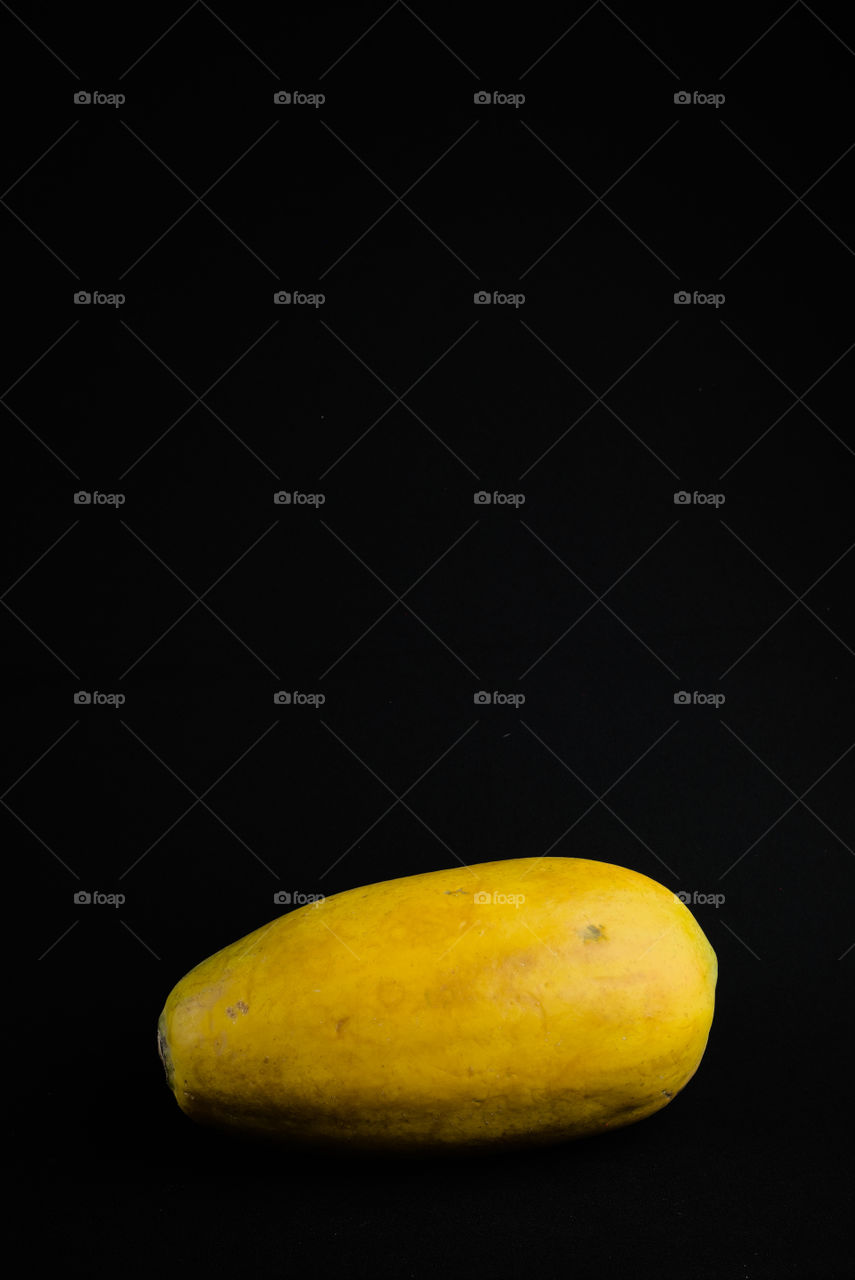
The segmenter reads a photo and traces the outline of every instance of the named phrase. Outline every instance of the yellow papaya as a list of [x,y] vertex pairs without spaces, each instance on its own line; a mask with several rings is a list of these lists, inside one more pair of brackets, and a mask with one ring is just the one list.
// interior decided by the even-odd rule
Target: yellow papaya
[[644,1118],[665,1106],[693,1076],[704,1053],[713,1016],[717,964],[715,953],[689,910],[675,894],[639,872],[589,859],[548,857],[507,860],[399,878],[339,893],[283,915],[196,965],[171,991],[159,1020],[158,1047],[177,1103],[193,1120],[287,1140],[378,1149],[460,1148],[559,1141],[615,1129]]

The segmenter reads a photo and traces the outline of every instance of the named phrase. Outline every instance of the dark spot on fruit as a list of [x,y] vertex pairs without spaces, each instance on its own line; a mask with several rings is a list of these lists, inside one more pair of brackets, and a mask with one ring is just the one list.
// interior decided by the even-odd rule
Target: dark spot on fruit
[[342,1029],[350,1019],[346,1017],[338,1020],[335,1025],[336,1033],[341,1034]]
[[664,1089],[660,1092],[669,1099],[673,1097],[673,1092]]
[[241,1000],[236,1003],[236,1008],[241,1011],[244,1015],[249,1012],[249,1008],[247,1004]]
[[464,888],[457,888],[459,889],[446,891],[446,896],[451,895],[466,895],[468,891]]
[[603,925],[597,925],[589,924],[585,929],[579,931],[579,935],[584,942],[605,940],[605,929]]

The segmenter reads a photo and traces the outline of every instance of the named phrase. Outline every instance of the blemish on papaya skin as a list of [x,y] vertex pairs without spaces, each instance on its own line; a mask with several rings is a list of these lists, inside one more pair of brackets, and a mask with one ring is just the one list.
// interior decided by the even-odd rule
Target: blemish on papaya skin
[[578,935],[584,942],[599,941],[606,940],[605,926],[601,925],[588,924],[586,928],[578,931]]
[[245,1015],[249,1012],[249,1007],[245,1002],[241,1000],[236,1003],[236,1008]]
[[661,1092],[663,1096],[665,1096],[670,1099],[674,1096],[672,1092],[668,1090],[664,1089]]
[[350,1019],[349,1017],[345,1017],[338,1020],[335,1025],[336,1034],[341,1034],[342,1029]]
[[446,891],[446,896],[453,895],[468,895],[468,891],[464,888],[458,888],[458,889]]

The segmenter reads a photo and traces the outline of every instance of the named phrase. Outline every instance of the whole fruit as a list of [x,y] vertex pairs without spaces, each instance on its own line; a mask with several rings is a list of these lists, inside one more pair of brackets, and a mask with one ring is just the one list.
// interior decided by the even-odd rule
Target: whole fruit
[[405,877],[336,894],[286,914],[213,955],[190,971],[170,993],[160,1019],[157,1042],[178,1106],[197,1121],[283,1139],[381,1149],[463,1148],[572,1139],[634,1123],[665,1106],[694,1075],[704,1052],[713,1016],[717,964],[714,952],[691,913],[676,895],[645,875],[598,860],[549,857],[508,860]]

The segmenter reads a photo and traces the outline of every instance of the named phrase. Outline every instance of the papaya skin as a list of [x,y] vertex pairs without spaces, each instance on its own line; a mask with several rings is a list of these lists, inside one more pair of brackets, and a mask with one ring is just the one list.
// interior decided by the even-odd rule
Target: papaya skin
[[197,964],[170,992],[158,1024],[158,1045],[169,1083],[182,1110],[197,1122],[294,1143],[383,1151],[454,1150],[563,1141],[624,1127],[659,1111],[690,1081],[702,1058],[713,1018],[717,963],[715,953],[689,910],[670,890],[638,872],[595,860],[549,857],[514,859],[405,877],[345,891],[282,916]]

